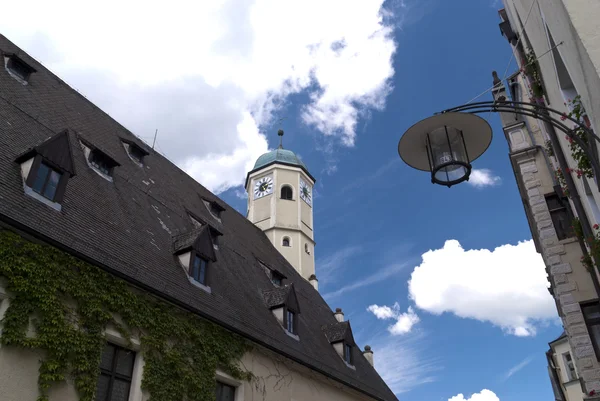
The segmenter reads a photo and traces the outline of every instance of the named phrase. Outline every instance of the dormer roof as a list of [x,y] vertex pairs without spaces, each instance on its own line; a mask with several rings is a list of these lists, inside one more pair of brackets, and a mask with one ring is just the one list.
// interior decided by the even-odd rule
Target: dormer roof
[[210,227],[206,225],[200,228],[195,228],[188,232],[187,232],[173,236],[173,254],[179,254],[184,252],[193,250],[209,260],[216,261],[216,257],[214,249]]
[[325,335],[330,343],[334,343],[343,341],[350,344],[355,344],[355,343],[349,321],[345,321],[341,322],[337,322],[322,326],[322,330]]
[[275,288],[271,290],[263,291],[263,296],[265,303],[269,309],[273,309],[284,306],[296,312],[296,313],[300,313],[300,310],[296,294],[294,288],[293,284],[289,284],[284,286]]
[[73,160],[70,138],[68,130],[64,130],[59,133],[49,138],[38,145],[29,149],[17,157],[16,160],[19,163],[23,162],[38,154],[47,162],[57,168],[73,176],[75,175],[75,164]]

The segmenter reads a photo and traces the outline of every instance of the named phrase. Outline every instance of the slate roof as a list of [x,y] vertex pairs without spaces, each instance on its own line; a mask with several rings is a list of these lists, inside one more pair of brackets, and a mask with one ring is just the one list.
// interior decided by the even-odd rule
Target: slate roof
[[284,305],[287,299],[291,286],[283,286],[269,290],[263,291],[263,294],[265,305],[270,309],[283,305]]
[[338,322],[337,321],[324,326],[323,325],[322,329],[325,335],[331,344],[332,343],[342,341],[348,338],[350,329],[350,325],[348,321]]
[[[130,160],[120,138],[140,143],[138,138],[0,34],[0,52],[13,52],[38,71],[30,76],[29,85],[23,85],[0,67],[0,220],[99,266],[139,287],[246,337],[258,344],[376,399],[396,400],[395,396],[363,356],[354,359],[356,370],[347,368],[320,328],[335,321],[332,311],[311,284],[304,280],[274,247],[263,232],[164,157],[148,147],[143,167]],[[19,164],[15,162],[15,157],[67,128],[76,175],[69,179],[60,212],[24,193]],[[195,229],[188,212],[216,227],[221,233],[215,262],[211,264],[211,294],[193,285],[173,254],[173,236]],[[299,341],[288,336],[264,303],[263,291],[272,289],[273,285],[258,259],[280,270],[294,286],[296,297],[302,311],[297,317]],[[101,177],[87,165],[78,139],[91,143],[114,158],[121,165],[113,169],[113,183]],[[218,222],[204,204],[202,197],[226,206]]]

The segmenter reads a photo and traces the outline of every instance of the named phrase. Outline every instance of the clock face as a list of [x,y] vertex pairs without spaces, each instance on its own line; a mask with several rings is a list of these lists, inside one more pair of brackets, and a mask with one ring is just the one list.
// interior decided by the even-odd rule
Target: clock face
[[254,199],[258,199],[264,196],[271,194],[273,191],[273,180],[272,176],[266,176],[255,182],[254,189]]
[[308,205],[312,205],[312,191],[310,186],[302,180],[300,180],[300,196]]

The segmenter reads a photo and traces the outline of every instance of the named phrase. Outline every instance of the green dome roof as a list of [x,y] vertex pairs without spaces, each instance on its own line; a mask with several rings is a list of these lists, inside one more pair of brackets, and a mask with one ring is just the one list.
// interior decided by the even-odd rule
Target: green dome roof
[[282,163],[282,164],[299,166],[305,170],[307,170],[306,166],[295,154],[295,153],[289,150],[278,148],[262,155],[258,158],[254,166],[253,171],[273,163]]

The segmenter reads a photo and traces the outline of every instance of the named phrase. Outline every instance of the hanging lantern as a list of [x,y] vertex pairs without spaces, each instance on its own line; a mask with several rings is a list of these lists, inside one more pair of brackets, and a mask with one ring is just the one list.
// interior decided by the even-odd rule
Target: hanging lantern
[[425,171],[430,171],[432,183],[443,185],[449,187],[469,179],[471,171],[471,163],[486,151],[492,141],[492,131],[487,121],[473,114],[463,113],[443,113],[423,120],[412,126],[401,138],[398,145],[398,152],[403,161],[413,168]]

